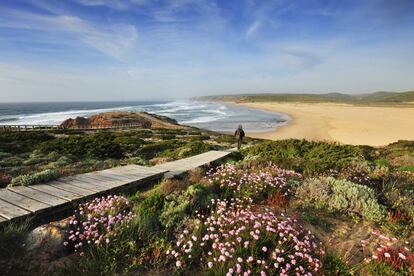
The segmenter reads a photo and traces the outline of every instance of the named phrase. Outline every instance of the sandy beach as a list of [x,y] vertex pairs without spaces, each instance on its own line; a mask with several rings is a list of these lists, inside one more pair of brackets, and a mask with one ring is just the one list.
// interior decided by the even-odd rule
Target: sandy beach
[[285,113],[290,116],[291,120],[287,125],[279,127],[273,131],[258,133],[250,133],[249,137],[263,138],[275,140],[292,138],[328,141],[336,141],[345,144],[361,145],[382,146],[400,140],[414,140],[414,107],[401,107],[391,106],[387,107],[365,106],[358,106],[343,104],[321,103],[280,103],[272,102],[270,103],[243,103],[243,105],[253,108],[275,112]]

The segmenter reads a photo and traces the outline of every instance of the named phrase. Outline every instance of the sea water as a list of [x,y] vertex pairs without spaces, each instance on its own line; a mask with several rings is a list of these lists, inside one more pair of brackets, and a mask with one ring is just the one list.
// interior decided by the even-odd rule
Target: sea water
[[289,119],[288,115],[277,113],[267,112],[236,105],[227,105],[222,103],[194,101],[190,100],[181,100],[179,101],[139,102],[67,102],[45,103],[0,103],[0,125],[4,124],[23,125],[56,125],[62,123],[65,119],[72,118],[79,116],[86,117],[103,112],[112,111],[144,111],[166,116],[175,119],[181,124],[222,132],[231,132],[235,130],[240,123],[247,132],[261,132],[270,130],[287,123]]

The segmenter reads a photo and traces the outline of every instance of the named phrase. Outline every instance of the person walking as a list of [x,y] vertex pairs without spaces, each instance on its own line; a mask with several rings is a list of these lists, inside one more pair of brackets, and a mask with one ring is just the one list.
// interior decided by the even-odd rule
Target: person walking
[[237,137],[238,141],[238,145],[237,147],[239,151],[241,149],[242,141],[245,136],[245,133],[242,127],[242,125],[239,125],[236,131],[235,132],[235,136]]

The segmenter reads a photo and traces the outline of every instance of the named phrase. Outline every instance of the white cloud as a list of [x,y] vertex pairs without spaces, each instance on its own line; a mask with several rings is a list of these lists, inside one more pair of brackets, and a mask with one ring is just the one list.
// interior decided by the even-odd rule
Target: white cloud
[[11,10],[0,11],[0,27],[35,30],[41,32],[48,32],[54,34],[54,39],[63,34],[70,35],[75,39],[110,57],[117,59],[122,59],[134,46],[137,41],[138,35],[136,27],[130,24],[109,25],[95,24],[76,16],[66,15],[47,15]]

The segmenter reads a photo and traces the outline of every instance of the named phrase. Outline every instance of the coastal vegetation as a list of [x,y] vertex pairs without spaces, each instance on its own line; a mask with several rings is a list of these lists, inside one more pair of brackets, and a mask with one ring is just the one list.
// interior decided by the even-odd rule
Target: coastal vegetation
[[184,129],[145,129],[86,131],[70,129],[66,130],[26,132],[0,132],[0,188],[9,185],[30,185],[50,181],[62,176],[104,169],[116,166],[128,164],[148,165],[187,157],[211,150],[232,147],[234,139],[225,135],[188,128]]
[[[413,142],[401,141],[380,148],[291,139],[280,141],[256,141],[222,164],[205,170],[198,169],[175,179],[166,179],[145,191],[103,196],[81,203],[68,220],[62,244],[65,253],[48,261],[48,269],[55,274],[157,274],[246,275],[289,275],[293,273],[319,275],[411,275],[414,271],[413,235],[414,209],[414,175],[410,170],[414,155]],[[217,147],[216,142],[228,139],[210,132],[187,130],[149,131],[131,131],[67,135],[57,138],[38,133],[41,146],[28,143],[33,154],[26,157],[45,154],[52,143],[71,143],[71,139],[85,139],[83,158],[106,158],[98,144],[118,143],[122,157],[141,162],[152,162],[153,158],[181,158]],[[18,265],[16,259],[23,263],[34,263],[33,257],[17,244],[22,244],[22,232],[27,231],[27,226],[21,228],[15,226],[1,230],[0,239],[15,238],[19,243],[6,244],[4,250],[12,251],[12,247],[18,247],[20,254],[5,257],[14,267],[5,266],[8,272],[17,271],[22,274],[45,270],[44,266]],[[61,151],[58,145],[55,149],[60,157],[74,158],[73,153]],[[90,138],[98,142],[92,147],[86,146]],[[161,139],[168,135],[169,139]]]

